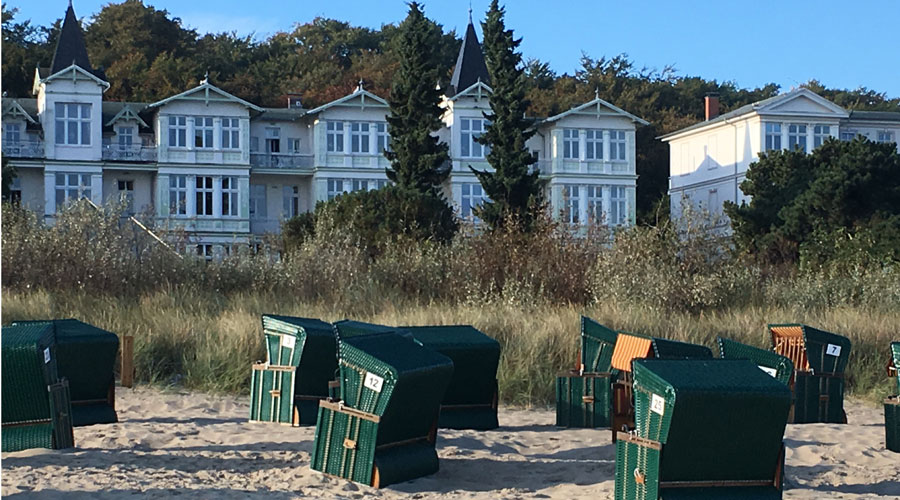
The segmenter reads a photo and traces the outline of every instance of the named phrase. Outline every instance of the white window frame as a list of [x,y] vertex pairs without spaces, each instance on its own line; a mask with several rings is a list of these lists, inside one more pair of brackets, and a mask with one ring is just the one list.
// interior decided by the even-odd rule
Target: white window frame
[[579,129],[570,129],[563,129],[563,159],[580,159],[579,144],[580,140],[579,137]]
[[610,188],[610,225],[624,225],[627,221],[627,191],[625,186],[612,185]]
[[267,186],[264,184],[250,184],[249,203],[250,218],[255,220],[267,218]]
[[195,198],[195,212],[197,217],[213,217],[216,215],[214,210],[215,184],[215,180],[213,176],[201,176],[195,176],[194,188]]
[[344,138],[344,123],[339,121],[328,121],[326,124],[326,150],[330,153],[342,153],[345,151]]
[[[90,146],[91,142],[91,104],[87,103],[58,103],[55,104],[55,144],[67,146]],[[70,137],[74,132],[74,138]]]
[[119,126],[116,130],[117,143],[120,148],[130,148],[135,145],[134,136],[134,128],[130,126]]
[[169,141],[168,146],[171,148],[187,148],[187,116],[169,116],[168,124],[169,130],[168,137]]
[[876,133],[876,142],[881,143],[887,143],[896,142],[896,137],[894,132],[890,130],[878,130]]
[[368,179],[352,179],[351,184],[351,192],[355,191],[364,190],[369,190],[369,185],[371,181]]
[[580,224],[580,185],[572,184],[566,184],[562,186],[563,218],[564,222],[574,225]]
[[490,151],[490,146],[478,143],[475,139],[479,137],[484,133],[489,122],[485,119],[473,118],[461,118],[460,121],[460,156],[464,158],[486,158]]
[[795,150],[795,146],[799,146],[800,151],[807,152],[807,135],[808,129],[806,124],[796,123],[790,123],[788,126],[788,147],[791,151]]
[[782,124],[779,122],[764,122],[763,128],[764,132],[764,151],[776,151],[782,149]]
[[223,176],[220,181],[221,183],[221,205],[222,217],[237,217],[239,214],[239,206],[240,206],[238,176]]
[[194,149],[214,149],[214,123],[212,117],[200,116],[194,116],[194,131],[193,135],[194,139]]
[[624,130],[609,130],[610,144],[610,149],[609,160],[616,161],[625,161],[627,157],[626,148],[626,134]]
[[351,154],[370,154],[370,132],[371,128],[369,122],[351,122],[350,132],[351,140]]
[[283,188],[283,214],[286,219],[294,217],[300,214],[300,187],[297,185],[285,185]]
[[831,135],[831,125],[825,124],[815,124],[813,128],[814,135],[813,144],[814,149],[822,145]]
[[342,194],[347,192],[347,189],[350,184],[350,181],[345,179],[328,179],[326,182],[326,190],[327,200],[331,200]]
[[55,196],[57,208],[73,201],[84,198],[91,199],[92,191],[92,182],[90,174],[78,172],[64,173],[60,172],[55,174]]
[[189,176],[185,175],[171,175],[169,178],[169,212],[171,216],[188,216],[188,196],[189,191],[188,184],[188,180]]
[[230,118],[226,117],[221,119],[221,148],[224,149],[232,149],[230,150],[240,149],[240,120],[237,118]]
[[603,187],[600,185],[587,185],[587,212],[588,221],[597,224],[603,223]]
[[196,244],[196,251],[197,255],[204,258],[205,260],[210,261],[213,259],[214,253],[212,244]]
[[481,220],[474,213],[476,209],[489,199],[484,192],[482,185],[477,183],[465,183],[461,184],[460,217],[477,222]]
[[388,129],[388,124],[385,122],[379,122],[375,124],[376,142],[376,147],[377,153],[381,154],[385,151],[390,151],[390,137]]
[[3,123],[4,133],[4,142],[16,144],[21,142],[21,137],[22,125],[19,123]]
[[289,152],[292,154],[300,154],[301,146],[301,138],[289,138],[288,141]]
[[125,214],[132,215],[135,213],[134,208],[134,180],[130,179],[117,179],[117,188],[119,195],[119,201],[124,201],[126,205],[125,208]]
[[603,130],[589,129],[585,131],[586,137],[585,158],[589,160],[604,160],[604,147]]

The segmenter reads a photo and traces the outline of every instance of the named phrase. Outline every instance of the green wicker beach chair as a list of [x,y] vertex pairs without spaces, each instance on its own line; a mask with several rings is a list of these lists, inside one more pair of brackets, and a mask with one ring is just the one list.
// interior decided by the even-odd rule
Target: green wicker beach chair
[[791,394],[788,388],[747,360],[664,360],[646,359],[634,361],[635,428],[633,432],[620,434],[617,442],[615,498],[619,500],[640,499],[644,500],[702,498],[719,499],[781,499],[784,457],[783,436],[790,408]]
[[394,332],[341,339],[339,347],[340,390],[342,402],[324,401],[320,403],[311,467],[315,470],[378,487],[411,479],[436,472],[439,466],[434,446],[437,420],[441,401],[453,375],[453,362],[448,358]]
[[717,337],[717,342],[719,349],[720,357],[724,359],[747,359],[757,364],[761,370],[767,373],[786,385],[790,385],[791,380],[794,371],[793,364],[790,359],[786,357],[767,350],[754,347],[721,337]]
[[383,333],[394,333],[408,338],[412,338],[411,333],[401,328],[346,319],[337,322],[333,325],[336,336],[338,340],[361,336]]
[[892,342],[890,346],[891,352],[887,368],[888,375],[896,380],[898,395],[889,397],[884,400],[885,428],[885,443],[886,449],[892,451],[900,453],[900,373],[897,372],[900,367],[900,342]]
[[585,316],[581,316],[581,338],[580,365],[575,368],[581,372],[598,373],[609,373],[611,368],[612,356],[618,334],[617,332]]
[[57,366],[60,378],[68,379],[72,408],[72,421],[74,426],[82,426],[103,423],[114,423],[118,421],[115,409],[115,379],[114,371],[119,345],[118,335],[75,319],[61,319],[59,320],[23,321],[13,323],[13,325],[40,324],[49,324],[53,328],[55,341],[57,346]]
[[556,396],[556,425],[561,427],[576,428],[599,428],[610,427],[611,391],[612,373],[579,373],[575,371],[563,372],[557,377]]
[[8,452],[40,447],[58,449],[73,447],[72,413],[68,381],[58,379],[57,352],[52,324],[37,323],[2,327],[2,349],[2,416],[2,452]]
[[900,342],[891,342],[890,347],[891,353],[889,359],[887,370],[889,376],[895,380],[897,389],[897,394],[900,394]]
[[845,383],[844,374],[851,348],[851,342],[845,337],[800,324],[769,324],[768,328],[772,341],[773,351],[792,360],[795,370],[793,380],[794,406],[789,422],[794,423],[846,423],[846,415],[843,409]]
[[457,325],[455,326],[434,326],[402,327],[401,330],[411,333],[414,339],[423,346],[447,357],[453,361],[453,376],[442,401],[438,426],[442,428],[484,430],[497,428],[499,424],[497,416],[498,391],[497,372],[500,356],[500,343],[470,325]]

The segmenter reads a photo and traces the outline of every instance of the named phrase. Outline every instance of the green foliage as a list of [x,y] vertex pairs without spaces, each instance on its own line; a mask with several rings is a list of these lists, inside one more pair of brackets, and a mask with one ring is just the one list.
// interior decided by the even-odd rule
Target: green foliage
[[319,202],[313,214],[296,217],[285,222],[283,237],[286,249],[297,249],[313,234],[317,237],[348,237],[371,257],[381,254],[389,243],[397,239],[443,243],[450,242],[458,229],[458,223],[452,210],[441,196],[429,191],[423,192],[413,188],[396,185],[389,185],[377,190],[362,190],[343,194],[327,202]]
[[[440,28],[425,17],[418,3],[409,3],[409,14],[401,24],[394,40],[394,50],[399,60],[399,66],[394,74],[390,98],[390,113],[387,119],[390,130],[390,149],[383,153],[391,163],[391,168],[387,170],[388,177],[400,186],[438,197],[441,184],[449,177],[449,146],[432,133],[442,128],[440,101],[440,93],[435,84],[438,80],[439,70],[435,49],[439,44],[441,33]],[[447,209],[441,209],[439,213],[444,213]]]
[[833,243],[847,238],[857,250],[864,247],[878,252],[878,259],[900,261],[900,230],[900,157],[893,143],[874,143],[858,136],[851,143],[830,139],[808,155],[798,151],[777,151],[761,154],[759,160],[751,165],[740,189],[753,200],[748,204],[726,203],[725,211],[732,221],[737,245],[741,250],[770,262],[799,262],[801,257],[809,265],[819,265],[844,251]]
[[0,174],[0,185],[2,185],[2,200],[7,202],[10,198],[11,192],[11,187],[14,179],[17,175],[17,171],[14,166],[10,165],[7,157],[4,155],[0,160],[0,164],[2,164],[2,174]]
[[532,123],[524,116],[530,104],[526,98],[527,81],[521,66],[522,58],[517,49],[522,40],[514,38],[512,30],[507,30],[504,23],[505,8],[500,8],[497,0],[492,0],[486,19],[482,24],[484,36],[483,48],[486,66],[491,79],[490,113],[484,113],[489,122],[486,131],[476,141],[490,147],[486,158],[494,171],[479,171],[470,167],[480,182],[489,199],[476,210],[477,215],[493,228],[498,228],[508,221],[527,229],[531,227],[537,214],[543,207],[543,182],[539,177],[539,171],[530,167],[536,161],[526,146],[526,141],[535,134]]
[[32,88],[35,69],[39,64],[49,65],[52,55],[53,46],[49,42],[50,29],[45,27],[33,26],[29,20],[19,23],[14,20],[19,9],[8,9],[6,1],[2,5],[2,90],[12,96],[30,96]]

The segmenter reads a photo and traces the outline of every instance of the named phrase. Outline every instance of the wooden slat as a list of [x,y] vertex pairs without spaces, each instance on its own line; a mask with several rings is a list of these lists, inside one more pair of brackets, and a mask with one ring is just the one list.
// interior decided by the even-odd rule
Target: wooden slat
[[133,387],[135,371],[133,360],[133,356],[134,336],[126,335],[121,337],[121,386],[130,388]]

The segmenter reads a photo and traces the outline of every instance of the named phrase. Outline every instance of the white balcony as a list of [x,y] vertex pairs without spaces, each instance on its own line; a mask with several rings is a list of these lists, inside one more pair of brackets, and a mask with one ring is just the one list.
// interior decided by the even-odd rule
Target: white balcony
[[45,153],[43,141],[2,141],[2,154],[7,157],[22,158],[45,158]]
[[250,153],[250,163],[252,167],[263,168],[290,169],[295,169],[312,168],[314,165],[314,155],[303,155],[287,153]]
[[156,147],[152,147],[136,145],[127,145],[111,144],[103,146],[102,155],[102,160],[136,162],[153,162],[157,161],[157,151]]

